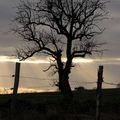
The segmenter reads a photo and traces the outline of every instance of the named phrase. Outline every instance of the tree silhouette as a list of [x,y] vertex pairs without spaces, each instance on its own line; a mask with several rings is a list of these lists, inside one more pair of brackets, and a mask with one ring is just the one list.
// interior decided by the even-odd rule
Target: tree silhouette
[[116,88],[120,88],[120,83],[118,83],[116,87]]
[[[44,55],[42,54],[47,55],[51,57],[50,65],[48,69],[53,68],[53,73],[58,73],[59,81],[57,85],[63,94],[66,95],[72,96],[71,89],[69,83],[69,75],[71,72],[71,68],[75,66],[73,64],[72,62],[74,58],[81,57],[85,57],[87,54],[92,55],[92,53],[97,52],[103,52],[101,51],[103,50],[99,48],[104,44],[96,39],[96,36],[100,34],[104,31],[104,28],[100,27],[101,20],[103,20],[107,14],[106,9],[106,2],[102,0],[39,0],[35,2],[33,2],[21,0],[17,6],[16,15],[14,19],[14,25],[16,25],[16,27],[12,30],[16,33],[27,43],[22,47],[18,49],[17,50],[17,54],[20,60],[24,60],[28,58],[33,56],[35,54]],[[66,58],[66,60],[62,61],[64,60],[61,58]]]

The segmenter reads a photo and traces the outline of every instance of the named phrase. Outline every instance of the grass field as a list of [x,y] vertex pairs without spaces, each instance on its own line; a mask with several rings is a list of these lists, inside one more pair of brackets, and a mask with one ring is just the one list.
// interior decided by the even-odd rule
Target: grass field
[[[93,120],[95,119],[96,103],[96,91],[94,90],[82,90],[80,91],[73,91],[73,100],[65,99],[64,98],[59,92],[39,93],[33,93],[19,94],[17,98],[16,110],[14,118],[16,120],[63,120]],[[119,117],[120,111],[120,89],[104,89],[102,93],[101,117],[102,119],[100,120],[120,120],[120,115]],[[0,120],[6,120],[10,119],[10,115],[11,111],[10,106],[10,100],[12,95],[0,95]]]

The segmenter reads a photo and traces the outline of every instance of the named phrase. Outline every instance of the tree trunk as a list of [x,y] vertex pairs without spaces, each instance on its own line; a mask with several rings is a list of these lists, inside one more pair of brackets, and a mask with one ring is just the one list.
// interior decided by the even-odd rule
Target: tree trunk
[[[59,83],[58,85],[59,89],[64,96],[70,98],[72,98],[72,92],[69,82],[69,77],[71,66],[70,68],[71,64],[71,61],[68,62],[67,60],[67,64],[65,68],[63,67],[64,65],[61,60],[61,54],[60,54],[57,59],[58,69]],[[69,62],[69,66],[68,64]]]
[[72,98],[73,94],[72,96],[72,92],[69,82],[69,73],[68,73],[63,70],[64,71],[59,72],[59,89],[64,96],[67,97]]

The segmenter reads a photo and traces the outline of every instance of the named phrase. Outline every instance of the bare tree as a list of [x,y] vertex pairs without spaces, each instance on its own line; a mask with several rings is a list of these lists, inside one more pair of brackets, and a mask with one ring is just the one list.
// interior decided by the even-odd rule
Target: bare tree
[[[34,2],[27,1],[21,0],[17,7],[16,16],[14,20],[16,25],[15,29],[14,30],[26,43],[22,48],[18,49],[17,48],[17,53],[20,60],[24,60],[28,58],[33,56],[35,54],[44,55],[48,55],[52,58],[48,69],[53,68],[54,72],[54,73],[58,73],[59,79],[59,80],[58,84],[59,88],[64,95],[68,95],[70,96],[72,95],[71,90],[69,83],[69,75],[71,72],[71,68],[74,66],[72,62],[74,58],[81,57],[85,57],[87,54],[92,55],[92,53],[97,52],[101,52],[103,51],[99,48],[104,44],[97,40],[96,41],[96,36],[100,34],[105,30],[99,26],[101,26],[101,20],[103,20],[107,14],[106,9],[106,2],[102,0],[37,0]],[[66,61],[62,61],[64,60],[61,58],[66,58]]]

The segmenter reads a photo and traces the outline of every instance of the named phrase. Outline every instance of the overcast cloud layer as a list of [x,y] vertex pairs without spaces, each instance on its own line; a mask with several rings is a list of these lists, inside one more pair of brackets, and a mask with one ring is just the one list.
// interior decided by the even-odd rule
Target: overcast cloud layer
[[[0,55],[7,54],[7,55],[11,55],[14,51],[15,46],[19,45],[20,43],[20,42],[15,35],[9,32],[11,27],[11,20],[14,18],[15,14],[15,6],[16,6],[18,1],[14,0],[0,0]],[[107,6],[108,10],[110,13],[109,17],[111,18],[105,21],[104,20],[104,25],[106,29],[106,31],[102,34],[100,40],[101,38],[104,42],[105,41],[109,43],[104,47],[108,49],[108,51],[104,52],[104,56],[107,57],[119,57],[120,49],[120,39],[119,41],[120,35],[120,0],[111,0],[111,1]]]

